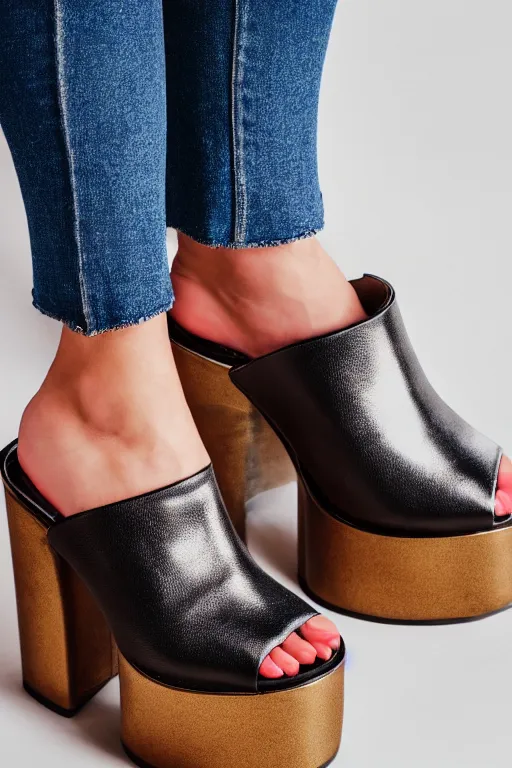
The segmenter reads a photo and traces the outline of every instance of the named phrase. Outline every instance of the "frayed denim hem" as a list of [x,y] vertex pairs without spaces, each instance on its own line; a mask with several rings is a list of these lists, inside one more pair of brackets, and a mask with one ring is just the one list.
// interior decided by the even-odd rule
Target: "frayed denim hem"
[[198,243],[213,248],[226,248],[235,250],[272,247],[288,244],[313,237],[325,228],[323,223],[316,227],[307,230],[297,235],[273,240],[242,243],[233,241],[223,242],[216,241],[212,239],[202,239],[197,237],[189,231],[187,231],[182,228],[171,223],[170,222],[167,226],[191,238]]
[[124,321],[115,325],[93,330],[89,332],[85,331],[82,327],[72,320],[68,320],[53,313],[48,311],[34,301],[32,302],[34,307],[44,315],[60,322],[74,332],[87,337],[92,337],[112,331],[120,330],[124,328],[140,325],[149,320],[161,314],[168,312],[172,307],[174,303],[174,296],[169,302],[149,314],[142,317]]

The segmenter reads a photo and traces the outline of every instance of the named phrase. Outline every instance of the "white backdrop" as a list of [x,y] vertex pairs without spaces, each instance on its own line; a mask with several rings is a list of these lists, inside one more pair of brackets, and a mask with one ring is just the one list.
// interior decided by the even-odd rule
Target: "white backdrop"
[[[443,396],[470,421],[512,451],[512,412],[509,406],[510,295],[512,279],[510,211],[512,166],[512,111],[510,98],[512,5],[505,0],[344,0],[338,10],[323,86],[320,127],[320,161],[328,224],[323,239],[350,277],[369,270],[393,281],[412,338],[429,375]],[[512,611],[477,623],[445,627],[389,627],[336,617],[349,647],[345,732],[342,750],[334,765],[347,768],[507,768],[510,764],[509,694],[512,684],[510,655]],[[124,765],[118,742],[118,684],[112,682],[75,721],[65,721],[41,708],[20,691],[16,620],[5,518],[0,508],[0,764],[23,768],[37,762],[57,768]],[[59,327],[31,308],[31,274],[28,237],[22,204],[8,149],[0,138],[0,444],[14,437],[22,409],[41,381],[55,349]],[[256,556],[280,578],[294,584],[293,486],[259,497],[252,508],[251,543]]]

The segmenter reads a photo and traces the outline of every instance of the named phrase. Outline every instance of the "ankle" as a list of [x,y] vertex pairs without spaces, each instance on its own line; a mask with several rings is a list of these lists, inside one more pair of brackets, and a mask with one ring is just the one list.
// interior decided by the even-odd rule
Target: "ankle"
[[[146,324],[92,339],[85,339],[65,330],[54,362],[41,388],[24,412],[20,427],[18,450],[21,465],[45,497],[66,514],[144,493],[189,476],[208,464],[209,460],[189,412],[174,365],[166,331],[165,315]],[[161,335],[166,344],[157,342]],[[153,328],[143,328],[153,322]]]
[[160,408],[167,410],[166,403],[170,382],[173,383],[174,367],[165,329],[162,346],[155,344],[155,333],[159,336],[166,319],[162,316],[143,325],[91,338],[82,337],[64,328],[54,361],[40,389],[28,407],[25,415],[53,413],[64,414],[98,438],[114,435],[128,440],[142,423],[152,432],[151,425],[158,426],[161,416]]
[[213,249],[199,244],[180,234],[178,252],[172,267],[172,276],[176,299],[171,315],[189,331],[234,348],[255,357],[291,343],[333,331],[364,319],[366,315],[353,288],[315,237],[271,248],[257,248],[236,250],[223,248]]

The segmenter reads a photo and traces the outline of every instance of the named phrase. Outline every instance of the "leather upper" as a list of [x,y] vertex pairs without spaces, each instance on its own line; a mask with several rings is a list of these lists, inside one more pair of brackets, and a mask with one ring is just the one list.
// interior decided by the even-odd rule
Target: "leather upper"
[[292,632],[316,614],[315,610],[275,581],[257,566],[237,536],[229,520],[211,466],[192,477],[162,490],[58,520],[48,530],[49,543],[81,576],[103,609],[121,652],[129,662],[154,679],[185,689],[223,691],[256,691],[265,681],[258,681],[258,671],[263,658]]
[[402,535],[445,535],[487,530],[494,526],[494,496],[501,449],[466,423],[437,394],[428,381],[408,338],[392,287],[376,277],[367,275],[352,283],[370,319],[346,329],[296,344],[230,369],[231,379],[262,413],[281,436],[312,495],[327,511],[359,526]]

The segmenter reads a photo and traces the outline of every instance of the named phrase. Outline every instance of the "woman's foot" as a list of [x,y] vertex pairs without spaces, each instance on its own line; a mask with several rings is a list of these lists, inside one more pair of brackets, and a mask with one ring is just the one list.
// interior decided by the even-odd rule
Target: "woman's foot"
[[168,343],[165,316],[160,316],[140,325],[88,338],[64,328],[56,358],[42,386],[26,409],[20,425],[18,452],[20,463],[42,494],[65,516],[148,492],[188,477],[208,465],[209,458],[196,429],[185,400]]
[[[231,347],[252,357],[257,357],[292,343],[347,327],[366,318],[364,310],[353,288],[315,237],[272,248],[244,249],[210,248],[197,243],[187,236],[180,234],[178,251],[172,267],[172,277],[176,300],[171,315],[187,330],[215,342]],[[495,506],[496,517],[504,517],[512,513],[512,463],[508,457],[503,457],[499,469]]]
[[[140,325],[87,339],[64,328],[56,358],[41,388],[26,409],[20,426],[18,454],[21,465],[42,494],[65,516],[148,492],[181,480],[199,471],[210,462],[188,409],[176,371],[169,342],[165,314]],[[262,663],[261,674],[268,678],[296,674],[300,663],[312,663],[317,656],[326,660],[339,645],[339,634],[333,624],[322,617],[316,617],[301,628],[301,636],[294,633]]]

